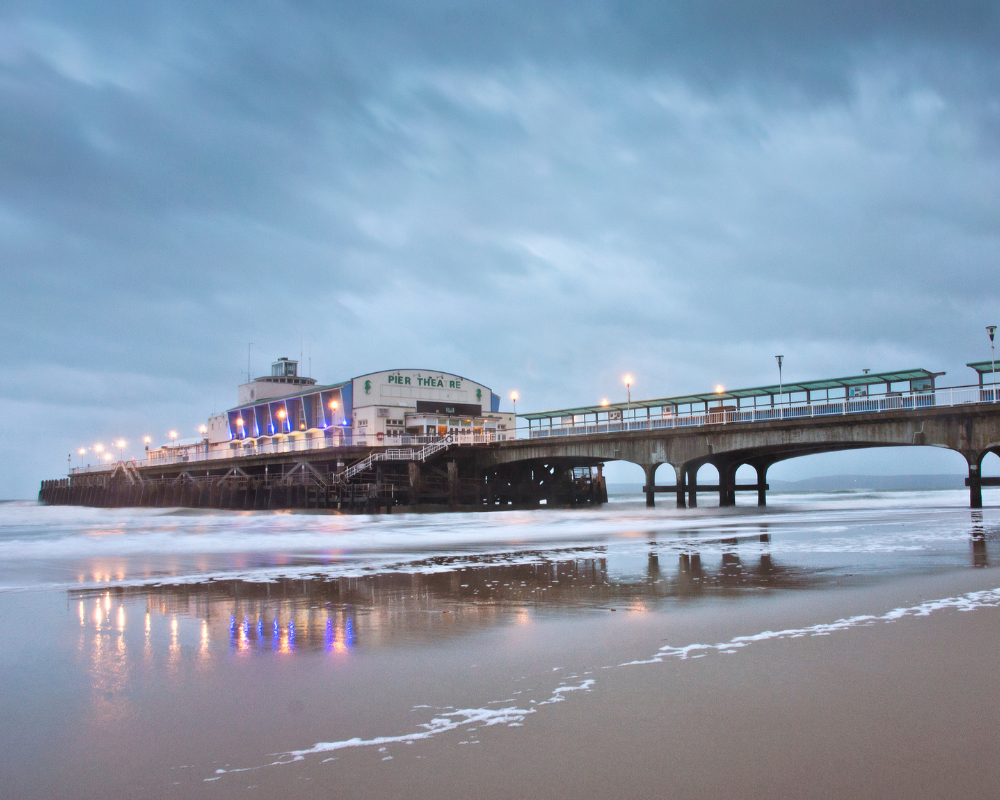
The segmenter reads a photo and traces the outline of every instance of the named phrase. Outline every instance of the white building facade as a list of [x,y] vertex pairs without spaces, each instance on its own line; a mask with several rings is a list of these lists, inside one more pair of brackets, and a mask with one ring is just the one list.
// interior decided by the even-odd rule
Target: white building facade
[[459,375],[434,370],[404,369],[369,373],[341,383],[319,385],[312,379],[298,376],[297,362],[282,358],[272,366],[272,374],[239,386],[239,405],[207,420],[205,437],[210,448],[238,449],[268,447],[285,443],[301,443],[304,448],[351,445],[388,446],[423,443],[450,436],[453,441],[473,443],[514,439],[515,419],[512,413],[499,411],[500,397],[488,387]]

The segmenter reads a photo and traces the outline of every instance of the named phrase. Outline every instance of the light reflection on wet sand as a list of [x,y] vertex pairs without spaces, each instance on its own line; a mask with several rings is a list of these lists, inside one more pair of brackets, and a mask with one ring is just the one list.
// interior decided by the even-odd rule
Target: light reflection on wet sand
[[166,647],[172,664],[181,651],[180,623],[198,622],[197,650],[205,656],[212,643],[224,642],[234,653],[316,651],[345,653],[357,646],[378,647],[458,635],[497,624],[524,624],[535,615],[595,611],[643,611],[664,602],[733,595],[749,591],[809,588],[829,579],[821,573],[776,563],[768,552],[753,552],[745,560],[732,543],[713,567],[705,566],[699,553],[672,554],[669,567],[655,550],[649,552],[644,573],[617,576],[609,571],[607,558],[574,558],[531,561],[532,553],[517,554],[517,564],[488,563],[470,567],[468,558],[454,559],[462,565],[447,570],[447,559],[434,559],[433,572],[390,573],[339,579],[279,579],[265,583],[240,580],[71,591],[71,603],[94,603],[94,628],[104,630],[114,615],[119,632],[124,632],[126,619],[140,616],[126,609],[144,605],[145,648],[150,648],[151,615],[170,621]]
[[[87,603],[91,604],[94,628],[125,630],[126,619],[140,617],[126,608],[144,606],[145,657],[152,653],[152,616],[169,622],[165,643],[169,664],[175,669],[182,650],[181,628],[196,623],[193,644],[203,659],[220,646],[238,654],[324,651],[343,655],[356,647],[385,647],[453,637],[495,625],[522,624],[539,615],[616,611],[635,612],[661,607],[665,603],[740,596],[761,591],[788,591],[863,581],[847,568],[812,565],[807,558],[796,564],[772,555],[769,526],[761,525],[741,536],[708,540],[683,531],[667,546],[654,540],[647,542],[644,569],[615,570],[608,566],[616,554],[609,548],[571,548],[564,551],[525,551],[492,556],[439,556],[409,563],[405,570],[354,577],[277,578],[269,581],[227,580],[73,590],[68,594],[85,626]],[[972,567],[987,567],[996,536],[974,512],[968,540]],[[711,546],[708,561],[699,551],[698,542]]]
[[[206,671],[221,667],[220,659],[325,653],[334,658],[347,658],[355,649],[378,650],[430,646],[500,626],[525,625],[541,618],[614,612],[640,613],[712,599],[738,601],[741,597],[866,582],[852,573],[852,559],[835,569],[804,556],[794,560],[774,555],[770,525],[740,526],[738,535],[706,537],[703,530],[680,531],[667,542],[648,537],[635,541],[623,568],[614,546],[571,548],[481,555],[440,555],[408,563],[405,570],[350,577],[290,577],[261,581],[237,579],[69,590],[68,599],[79,626],[78,652],[89,674],[95,724],[107,724],[134,711],[128,697],[129,681],[141,672],[145,680],[162,671],[165,681],[180,681],[191,664]],[[996,560],[997,531],[974,511],[968,529],[968,566],[981,568]]]

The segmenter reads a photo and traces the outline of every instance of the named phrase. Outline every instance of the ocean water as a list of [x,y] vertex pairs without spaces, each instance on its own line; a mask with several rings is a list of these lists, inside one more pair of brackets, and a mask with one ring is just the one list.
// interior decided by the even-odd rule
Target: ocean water
[[[160,796],[170,786],[195,787],[229,781],[243,771],[320,758],[344,749],[367,748],[390,760],[394,748],[483,728],[524,726],[550,707],[594,691],[605,668],[736,652],[758,641],[818,635],[940,611],[1000,605],[1000,592],[989,589],[842,617],[829,617],[815,598],[913,579],[990,570],[1000,563],[1000,491],[989,489],[983,510],[970,511],[966,491],[803,493],[770,495],[768,508],[645,509],[641,496],[617,497],[600,509],[454,514],[356,516],[55,507],[16,502],[0,504],[0,675],[0,768],[17,777],[5,797],[88,796],[118,792]],[[743,631],[740,615],[766,598],[812,598],[807,616],[792,626]],[[673,640],[635,638],[627,620],[640,617],[672,631]],[[479,693],[510,680],[525,680],[505,704]],[[584,642],[600,644],[600,653],[568,665]],[[698,630],[713,630],[714,639],[693,639]],[[567,624],[587,633],[563,636]],[[485,659],[491,678],[479,679]],[[464,673],[454,665],[475,661]],[[711,628],[722,617],[730,627]]]
[[427,575],[469,569],[559,565],[599,560],[606,583],[629,583],[649,577],[649,559],[659,559],[664,569],[684,555],[700,557],[703,569],[729,555],[728,564],[770,556],[772,564],[819,579],[836,574],[885,573],[952,568],[988,558],[996,531],[989,501],[994,490],[985,490],[987,510],[970,512],[965,490],[917,492],[863,492],[772,494],[768,508],[645,509],[640,496],[617,497],[598,510],[544,510],[515,512],[354,516],[301,513],[222,512],[181,509],[101,509],[41,506],[30,502],[0,502],[0,592],[48,588],[79,591],[235,581],[254,583],[289,579],[325,581],[397,574]]

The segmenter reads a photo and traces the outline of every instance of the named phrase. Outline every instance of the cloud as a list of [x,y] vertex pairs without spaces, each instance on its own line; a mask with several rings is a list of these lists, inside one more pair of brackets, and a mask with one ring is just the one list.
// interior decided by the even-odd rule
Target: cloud
[[[872,368],[928,366],[966,383],[964,361],[985,356],[983,327],[1000,313],[998,173],[998,13],[994,5],[720,3],[520,3],[232,4],[12,4],[0,13],[0,268],[2,279],[0,396],[28,420],[62,415],[80,427],[11,432],[5,444],[24,468],[0,471],[0,494],[24,495],[62,465],[58,453],[92,438],[86,422],[95,403],[108,412],[99,424],[127,435],[193,424],[232,395],[252,340],[258,369],[268,358],[309,350],[317,378],[330,381],[391,365],[445,368],[521,394],[524,408],[559,407],[615,395],[622,370],[632,371],[651,395],[770,381],[772,352],[786,352],[789,375],[802,379]],[[93,387],[119,387],[110,398]]]

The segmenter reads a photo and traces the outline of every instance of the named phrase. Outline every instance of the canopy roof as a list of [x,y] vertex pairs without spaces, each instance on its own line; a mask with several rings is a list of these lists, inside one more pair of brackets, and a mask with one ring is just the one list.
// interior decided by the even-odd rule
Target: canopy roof
[[244,404],[235,406],[228,411],[234,411],[246,408],[265,405],[269,403],[277,403],[294,398],[317,393],[340,389],[353,382],[349,380],[343,382],[326,385],[313,384],[305,386],[300,386],[287,394],[264,398],[258,398]]
[[812,391],[908,381],[932,380],[945,372],[933,372],[923,369],[911,369],[898,371],[876,373],[804,382],[792,382],[752,388],[669,397],[615,404],[590,406],[517,415],[522,419],[537,420],[580,414],[594,413],[631,408],[654,408],[757,397],[770,397],[780,394],[799,393]]
[[967,366],[972,368],[977,371],[980,375],[995,372],[995,362],[987,360],[988,361],[972,362],[967,364]]

